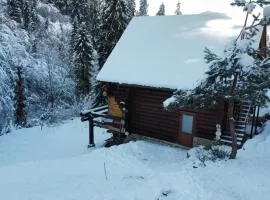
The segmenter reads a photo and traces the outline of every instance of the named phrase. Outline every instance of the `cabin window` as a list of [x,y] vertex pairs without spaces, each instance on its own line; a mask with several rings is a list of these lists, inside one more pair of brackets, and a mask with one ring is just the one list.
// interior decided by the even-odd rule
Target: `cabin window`
[[193,132],[193,120],[194,120],[192,115],[183,114],[182,119],[182,131],[183,133],[192,134]]

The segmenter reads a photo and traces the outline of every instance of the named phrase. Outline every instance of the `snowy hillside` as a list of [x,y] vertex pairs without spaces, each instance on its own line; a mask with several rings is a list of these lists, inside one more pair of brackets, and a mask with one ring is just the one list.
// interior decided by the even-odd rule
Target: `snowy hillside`
[[55,101],[56,105],[60,100],[62,105],[68,106],[68,102],[71,102],[73,97],[71,96],[74,83],[68,75],[69,70],[68,42],[71,29],[69,17],[62,15],[56,8],[49,4],[38,3],[36,10],[38,19],[38,28],[30,32],[25,29],[22,25],[11,19],[7,13],[7,1],[0,1],[0,77],[1,81],[0,88],[0,113],[4,113],[0,117],[0,134],[3,133],[13,117],[14,109],[14,83],[17,78],[17,71],[18,67],[22,68],[22,73],[25,83],[25,87],[27,110],[29,121],[34,118],[39,118],[42,114],[46,113],[49,103],[49,97],[53,92],[59,96]]
[[[268,199],[270,192],[269,188],[270,182],[269,175],[270,161],[269,157],[270,151],[270,123],[269,121],[262,135],[257,136],[252,140],[248,141],[243,149],[239,151],[238,159],[234,160],[211,162],[206,162],[206,167],[194,166],[194,157],[187,158],[187,151],[146,142],[133,142],[123,145],[107,148],[101,147],[105,139],[110,136],[101,129],[97,129],[96,136],[97,148],[87,151],[87,124],[82,124],[78,118],[58,127],[44,128],[37,127],[19,130],[2,137],[0,141],[0,178],[1,198],[12,200],[46,199],[55,200],[88,199],[95,200],[106,199],[129,200],[133,199],[140,200],[150,199],[157,200],[177,200],[181,199],[198,200],[241,200]],[[106,171],[105,175],[104,164]]]

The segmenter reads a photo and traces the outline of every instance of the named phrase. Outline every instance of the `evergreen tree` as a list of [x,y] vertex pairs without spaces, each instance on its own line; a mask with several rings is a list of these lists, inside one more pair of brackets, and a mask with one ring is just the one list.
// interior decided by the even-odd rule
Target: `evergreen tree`
[[54,3],[55,6],[61,11],[65,11],[67,8],[67,1],[65,0],[55,0]]
[[160,7],[156,15],[159,16],[165,15],[165,6],[163,2],[160,6]]
[[37,13],[37,2],[36,4],[34,0],[33,3],[31,6],[31,11],[30,9],[31,16],[30,31],[36,31],[39,27],[40,29],[40,23]]
[[14,92],[15,96],[14,95],[14,100],[15,114],[14,112],[15,118],[15,124],[22,127],[26,125],[26,108],[25,99],[26,101],[25,94],[25,89],[23,76],[22,71],[22,67],[17,67],[17,78],[15,84]]
[[36,11],[36,5],[35,0],[32,5],[27,2],[27,1],[23,3],[23,10],[22,14],[23,18],[23,26],[28,32],[32,32],[38,29],[39,25],[39,20]]
[[30,7],[29,3],[26,1],[25,3],[24,1],[23,8],[23,24],[24,30],[25,28],[28,32],[30,29],[30,25],[32,21]]
[[21,4],[20,0],[9,0],[7,1],[8,5],[8,13],[11,18],[12,19],[16,21],[18,23],[22,23],[22,15]]
[[138,15],[141,16],[148,16],[148,4],[147,0],[140,0],[140,4],[139,11]]
[[38,0],[33,0],[32,6],[35,10],[36,9],[38,4]]
[[99,40],[99,59],[100,67],[102,67],[118,41],[122,35],[127,26],[128,22],[128,11],[127,6],[124,0],[107,0],[102,13],[102,19],[100,28],[101,32]]
[[127,0],[127,6],[129,10],[128,13],[129,11],[129,16],[130,20],[129,18],[130,21],[134,16],[136,12],[136,7],[135,0]]
[[73,0],[73,3],[71,15],[72,19],[74,19],[76,17],[79,23],[82,22],[87,22],[91,17],[89,16],[93,13],[90,13],[93,11],[91,6],[93,5],[93,1],[95,0],[87,1],[89,0],[84,0],[76,1],[78,0]]
[[[125,0],[106,0],[104,5],[102,9],[101,18],[101,24],[99,28],[100,32],[97,42],[97,46],[99,58],[99,71],[105,63],[110,54],[125,30],[130,20],[130,13]],[[105,101],[103,97],[100,83],[97,83],[95,89],[97,98],[96,99],[95,106],[99,105],[104,104]]]
[[[78,27],[79,27],[77,18],[76,16],[73,20],[72,25],[71,38],[70,43],[71,49],[73,49],[75,45],[75,41],[77,34]],[[73,55],[73,52],[72,53]]]
[[50,23],[49,18],[47,18],[44,25],[43,29],[46,33],[49,29]]
[[98,29],[100,22],[100,2],[97,0],[93,0],[89,3],[88,8],[88,12],[86,22],[92,36],[94,48],[97,49],[96,44],[97,39],[98,41],[99,33],[99,29]]
[[93,57],[93,51],[92,40],[85,22],[79,25],[77,32],[73,31],[75,37],[74,38],[73,63],[75,68],[74,70],[76,86],[76,95],[78,100],[79,100],[87,95],[89,95],[91,90],[91,73]]
[[181,8],[181,4],[179,0],[176,6],[175,14],[178,15],[182,15]]

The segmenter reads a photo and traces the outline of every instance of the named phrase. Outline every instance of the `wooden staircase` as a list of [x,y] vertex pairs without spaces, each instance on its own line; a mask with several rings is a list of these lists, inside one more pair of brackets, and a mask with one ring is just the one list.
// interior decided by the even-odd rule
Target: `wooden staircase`
[[[250,102],[248,101],[243,101],[240,106],[240,110],[238,118],[236,121],[235,128],[236,133],[237,137],[237,142],[238,148],[241,148],[243,145],[245,141],[246,127],[250,116],[251,108],[252,108]],[[229,132],[227,132],[227,134],[221,136],[221,143],[226,145],[231,146],[232,144],[232,138]]]

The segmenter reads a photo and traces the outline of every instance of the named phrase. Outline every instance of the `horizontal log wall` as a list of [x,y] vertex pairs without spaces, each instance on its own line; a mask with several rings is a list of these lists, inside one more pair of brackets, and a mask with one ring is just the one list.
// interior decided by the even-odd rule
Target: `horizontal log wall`
[[165,91],[159,90],[143,89],[139,88],[132,88],[130,91],[130,96],[131,101],[130,102],[131,106],[129,106],[130,116],[129,114],[130,120],[130,128],[132,132],[169,141],[173,142],[177,142],[178,138],[179,124],[179,112],[175,111],[173,112],[165,110],[163,106],[163,101],[172,96],[172,92]]
[[209,139],[214,139],[216,130],[216,125],[218,124],[222,125],[223,115],[222,113],[223,109],[221,108],[210,111],[196,112],[196,131],[195,136],[204,138]]
[[195,112],[194,110],[190,110],[166,111],[163,107],[163,102],[168,98],[172,96],[173,92],[171,91],[151,89],[140,88],[130,87],[124,87],[110,86],[108,92],[111,95],[115,95],[118,102],[123,101],[127,102],[128,112],[127,117],[128,129],[130,132],[165,140],[172,142],[179,143],[178,138],[179,138],[180,130],[181,115],[185,112],[190,112],[195,114],[196,120],[196,128],[194,134],[194,136],[210,139],[213,139],[215,136],[216,128],[216,124],[222,124],[224,109],[222,105],[220,108],[214,110],[210,110],[199,112]]

